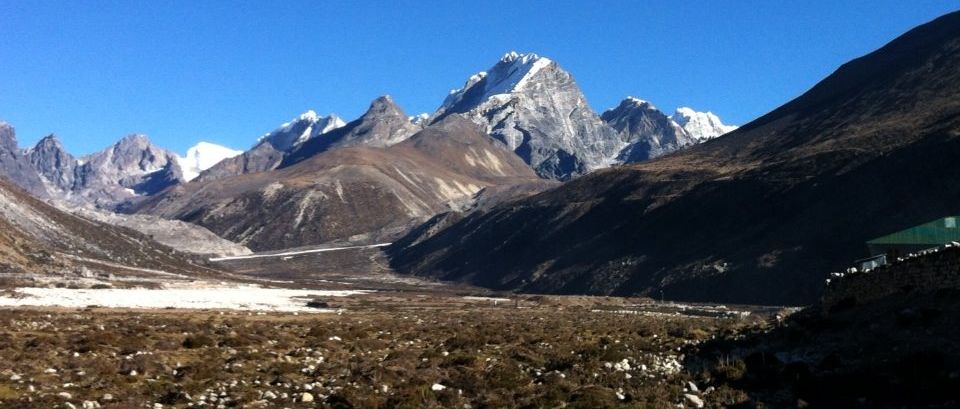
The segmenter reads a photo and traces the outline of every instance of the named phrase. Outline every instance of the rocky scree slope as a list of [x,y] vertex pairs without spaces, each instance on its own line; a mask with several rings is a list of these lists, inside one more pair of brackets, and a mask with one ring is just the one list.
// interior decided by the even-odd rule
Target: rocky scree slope
[[827,274],[866,254],[865,240],[959,211],[960,187],[954,182],[960,175],[954,159],[960,155],[960,52],[960,13],[952,13],[916,28],[874,52],[846,64],[798,98],[727,135],[648,162],[598,171],[536,196],[475,213],[410,244],[403,240],[389,250],[395,270],[448,280],[458,280],[500,289],[550,293],[639,294],[686,300],[775,304],[804,304],[817,300]]
[[159,243],[181,252],[205,256],[213,256],[217,257],[249,255],[253,252],[246,247],[222,238],[205,228],[201,226],[176,220],[168,220],[156,216],[136,214],[123,214],[100,210],[82,206],[72,207],[65,205],[61,207],[84,218],[115,226],[122,226],[139,232]]

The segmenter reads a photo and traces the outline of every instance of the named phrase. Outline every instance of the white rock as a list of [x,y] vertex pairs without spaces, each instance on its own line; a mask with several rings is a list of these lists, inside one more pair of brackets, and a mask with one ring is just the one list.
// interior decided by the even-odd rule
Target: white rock
[[101,406],[98,402],[94,401],[84,400],[81,405],[82,409],[99,409]]
[[20,375],[16,374],[10,376],[10,381],[18,381],[22,379],[22,378]]
[[58,396],[63,398],[66,399],[71,399],[72,397],[72,395],[70,393],[66,392],[62,392],[58,393]]
[[696,393],[700,392],[699,388],[697,386],[694,382],[690,381],[687,385],[688,385],[688,389],[692,392]]
[[432,385],[431,389],[434,391],[442,391],[446,389],[447,387],[441,384],[436,383]]
[[684,396],[686,401],[696,408],[703,408],[704,404],[703,400],[699,397],[695,395],[691,394],[685,394]]
[[311,393],[305,392],[301,395],[301,402],[312,402],[314,401],[314,397]]
[[113,399],[113,398],[112,394],[107,393],[102,396],[101,400],[106,401],[112,401]]

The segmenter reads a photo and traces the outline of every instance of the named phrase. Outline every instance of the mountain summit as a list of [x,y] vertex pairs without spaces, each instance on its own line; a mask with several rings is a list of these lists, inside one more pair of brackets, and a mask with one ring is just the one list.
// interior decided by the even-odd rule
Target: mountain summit
[[615,108],[605,111],[600,117],[610,126],[620,132],[622,139],[627,145],[617,156],[618,162],[637,162],[655,158],[693,144],[697,142],[679,125],[649,102],[633,97],[627,97]]
[[367,110],[361,117],[323,135],[323,137],[310,140],[294,149],[279,167],[287,167],[330,149],[361,145],[377,147],[386,147],[404,141],[418,131],[420,127],[412,123],[410,119],[388,94],[377,98],[372,101]]
[[15,130],[13,126],[6,122],[0,121],[0,176],[4,176],[16,184],[28,191],[35,196],[44,197],[48,196],[48,192],[42,180],[34,169],[28,158],[18,147]]
[[462,88],[452,91],[430,120],[436,122],[450,114],[459,113],[483,127],[483,130],[515,152],[545,178],[567,179],[608,165],[624,146],[617,132],[605,124],[590,107],[572,76],[553,61],[535,54],[524,54],[509,52],[488,70],[471,76]]
[[285,123],[275,130],[261,137],[257,144],[269,143],[274,149],[281,151],[289,151],[308,141],[320,135],[345,125],[345,123],[335,114],[331,114],[327,116],[319,116],[314,110],[309,110],[289,122]]
[[214,166],[222,161],[242,154],[243,152],[219,145],[201,141],[196,145],[188,149],[185,157],[178,157],[178,161],[182,170],[184,181],[190,181],[197,177],[201,172]]
[[679,125],[694,139],[698,142],[702,142],[736,130],[737,126],[724,124],[719,117],[711,112],[699,112],[687,107],[679,107],[671,118]]

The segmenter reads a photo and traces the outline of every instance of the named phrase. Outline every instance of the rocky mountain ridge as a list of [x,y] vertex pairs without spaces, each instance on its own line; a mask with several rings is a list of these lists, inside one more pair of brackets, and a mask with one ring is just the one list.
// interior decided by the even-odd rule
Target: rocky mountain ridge
[[692,137],[679,125],[649,102],[633,97],[627,97],[617,107],[606,111],[601,115],[601,119],[620,133],[621,140],[628,145],[617,154],[616,161],[620,163],[633,163],[647,160],[667,154],[697,143],[696,139]]
[[0,176],[0,272],[5,282],[27,284],[42,281],[47,277],[110,280],[115,277],[133,276],[142,277],[223,277],[223,272],[206,266],[202,260],[159,244],[144,235],[133,230],[90,220],[65,212],[38,199]]
[[463,87],[452,91],[429,120],[436,121],[454,112],[463,115],[483,127],[485,131],[521,157],[543,177],[564,180],[615,164],[629,163],[651,159],[728,131],[715,115],[684,109],[679,113],[690,114],[690,118],[677,116],[695,132],[695,136],[651,105],[635,98],[627,98],[617,107],[608,111],[605,117],[598,116],[590,107],[572,76],[552,60],[532,53],[509,52],[490,68],[468,78]]
[[6,122],[0,122],[0,175],[21,187],[37,197],[48,197],[49,195],[44,182],[35,171],[28,155],[19,149],[17,141],[14,127]]
[[550,59],[533,54],[510,52],[505,55],[492,67],[469,78],[462,88],[453,91],[433,115],[431,121],[437,121],[453,113],[461,114],[482,126],[484,131],[499,141],[529,164],[543,177],[558,179],[568,179],[608,165],[623,147],[617,132],[608,126],[594,113],[571,75]]

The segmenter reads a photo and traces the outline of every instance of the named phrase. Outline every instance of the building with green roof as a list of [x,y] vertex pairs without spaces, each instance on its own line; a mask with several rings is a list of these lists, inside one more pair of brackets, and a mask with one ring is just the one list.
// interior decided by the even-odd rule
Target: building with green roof
[[953,242],[960,242],[960,216],[950,216],[939,219],[890,234],[868,241],[867,245],[871,254],[875,256],[886,255],[894,259],[913,252],[936,247]]

